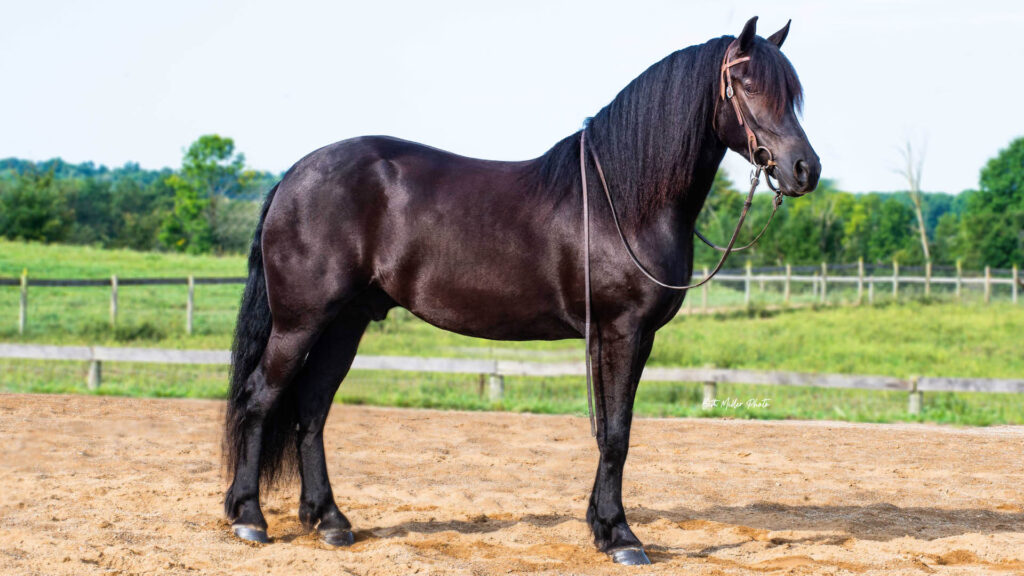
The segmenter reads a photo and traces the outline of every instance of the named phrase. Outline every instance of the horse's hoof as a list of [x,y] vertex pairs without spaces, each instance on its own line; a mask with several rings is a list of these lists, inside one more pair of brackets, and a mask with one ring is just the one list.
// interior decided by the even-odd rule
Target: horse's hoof
[[637,548],[629,548],[621,549],[609,552],[609,554],[615,563],[623,565],[647,565],[652,564],[642,548]]
[[252,525],[241,525],[232,525],[232,531],[235,536],[243,540],[264,544],[270,543],[270,541],[265,530]]
[[339,528],[330,528],[332,529],[321,530],[320,533],[322,541],[329,546],[340,547],[344,547],[351,546],[354,542],[354,535],[350,530]]

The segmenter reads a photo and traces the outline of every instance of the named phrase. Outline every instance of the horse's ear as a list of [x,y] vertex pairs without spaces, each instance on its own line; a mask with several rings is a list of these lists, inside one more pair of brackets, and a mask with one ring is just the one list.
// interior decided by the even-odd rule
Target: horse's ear
[[752,46],[756,33],[756,23],[759,17],[755,16],[746,22],[746,23],[738,39],[739,49],[740,52],[748,52]]
[[784,27],[766,39],[780,49],[788,35],[791,22],[790,19]]

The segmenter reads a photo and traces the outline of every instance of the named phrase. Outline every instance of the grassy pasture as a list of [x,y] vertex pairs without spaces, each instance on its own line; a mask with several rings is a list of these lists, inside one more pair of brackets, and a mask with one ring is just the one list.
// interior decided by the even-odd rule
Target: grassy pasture
[[[833,306],[774,310],[766,306],[778,301],[776,293],[755,285],[752,307],[709,315],[682,315],[660,331],[649,364],[661,366],[696,366],[869,374],[1017,378],[1024,374],[1024,356],[1020,352],[1020,336],[1024,321],[1024,305],[956,303],[941,295],[928,301],[912,295],[898,304],[881,298],[875,306]],[[229,347],[241,286],[237,285],[196,286],[196,334],[184,334],[185,286],[122,286],[119,295],[120,314],[117,328],[109,327],[109,288],[30,288],[27,334],[17,334],[18,287],[0,286],[0,341],[212,349]],[[477,376],[355,372],[344,383],[337,398],[344,402],[420,407],[584,413],[585,392],[580,378],[508,378],[504,402],[494,406],[481,395]],[[18,276],[25,267],[33,278],[70,278],[220,276],[244,276],[246,264],[241,256],[203,257],[6,242],[0,242],[0,277]],[[580,359],[583,345],[577,341],[510,343],[479,340],[445,332],[425,324],[403,310],[393,310],[388,319],[370,326],[359,351],[366,354],[529,359],[535,361]],[[718,408],[712,415],[745,418],[828,418],[861,421],[906,420],[906,393],[729,385],[719,385],[719,398],[769,399],[769,407]],[[225,392],[225,368],[105,364],[102,394],[221,398]],[[1024,423],[1024,399],[1002,394],[927,394],[921,420],[970,424]],[[9,391],[85,393],[85,366],[74,363],[51,363],[0,360],[0,389]],[[637,414],[663,416],[701,415],[699,384],[644,383],[637,397]],[[714,308],[742,303],[741,286],[714,286],[710,303]],[[829,292],[836,300],[852,299],[850,292]],[[809,291],[796,299],[810,300]]]

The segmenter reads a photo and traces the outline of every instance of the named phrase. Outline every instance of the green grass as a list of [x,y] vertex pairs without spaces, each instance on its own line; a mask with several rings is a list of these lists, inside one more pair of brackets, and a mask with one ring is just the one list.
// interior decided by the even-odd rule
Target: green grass
[[[697,383],[645,382],[640,386],[634,408],[638,416],[679,417],[725,417],[747,419],[829,419],[865,422],[919,421],[967,425],[1024,424],[1024,396],[1008,394],[956,393],[926,393],[921,416],[907,415],[907,394],[903,392],[719,384],[718,399],[734,399],[740,407],[720,407],[708,412],[701,409],[702,387]],[[336,399],[348,404],[469,410],[497,410],[586,416],[586,398],[583,379],[570,377],[546,378],[506,377],[504,400],[497,403],[489,402],[478,376],[353,371],[341,386]],[[74,363],[0,360],[1,389],[7,392],[91,394],[122,396],[222,398],[226,390],[227,371],[225,367],[162,366],[120,363],[104,364],[103,385],[97,392],[85,389],[86,365]],[[747,400],[769,400],[766,407],[745,406]]]
[[[0,286],[0,340],[73,344],[114,344],[131,342],[136,345],[182,348],[228,348],[242,289],[242,285],[198,285],[195,289],[196,308],[194,336],[185,336],[187,287],[181,286],[121,286],[118,293],[119,329],[111,330],[109,322],[110,289],[106,287],[30,287],[27,332],[23,337],[17,335],[18,287]],[[2,241],[0,239],[0,277],[17,277],[26,269],[31,278],[66,278],[106,279],[115,274],[122,278],[143,277],[229,276],[242,277],[246,276],[246,261],[242,256],[195,256]]]
[[[961,305],[942,297],[858,307],[842,306],[768,310],[773,294],[755,288],[755,305],[732,312],[678,317],[659,332],[649,364],[660,366],[694,366],[866,374],[1018,378],[1024,373],[1024,356],[1020,352],[1020,329],[1024,324],[1024,306],[1005,303]],[[196,287],[196,335],[184,335],[185,286],[121,287],[119,297],[120,313],[117,329],[109,327],[109,288],[31,288],[27,334],[17,335],[18,288],[0,286],[0,341],[213,349],[229,347],[241,285]],[[926,394],[923,415],[911,419],[906,413],[906,393],[786,387],[719,385],[719,398],[770,399],[767,407],[717,408],[710,415],[743,418],[825,418],[859,421],[918,420],[967,424],[1024,423],[1024,396],[999,394]],[[354,372],[338,392],[339,401],[381,405],[466,409],[495,409],[549,413],[585,413],[585,392],[581,378],[507,378],[505,400],[493,405],[481,393],[477,376],[367,372]],[[17,276],[24,267],[36,278],[87,278],[161,276],[243,276],[246,270],[243,257],[202,257],[0,242],[0,276]],[[423,323],[404,310],[395,309],[386,321],[370,325],[359,352],[366,354],[530,359],[536,361],[582,359],[582,344],[578,341],[510,343],[480,340],[445,332]],[[225,394],[225,367],[181,367],[107,363],[100,394],[216,398]],[[85,365],[71,363],[0,360],[0,389],[13,392],[85,392]],[[702,416],[700,384],[645,383],[637,394],[636,413],[651,416]],[[742,293],[717,285],[711,292],[712,307],[742,301]],[[835,299],[853,299],[851,291],[829,291]]]
[[128,277],[147,277],[184,276],[188,274],[215,276],[244,276],[246,271],[245,258],[239,255],[217,256],[194,256],[181,254],[93,248],[86,246],[55,245],[30,242],[14,242],[0,239],[0,276],[18,276],[26,268],[32,277],[49,278],[107,278],[114,273]]

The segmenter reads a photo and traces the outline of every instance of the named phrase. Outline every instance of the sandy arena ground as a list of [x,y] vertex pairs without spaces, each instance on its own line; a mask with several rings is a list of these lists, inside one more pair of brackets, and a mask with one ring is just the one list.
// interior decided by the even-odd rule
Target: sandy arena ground
[[220,513],[224,481],[218,455],[222,402],[57,396],[0,395],[0,574],[318,574],[835,574],[1024,574],[1024,427],[973,429],[910,425],[855,425],[838,423],[644,419],[636,421],[625,486],[627,513],[655,565],[645,568],[618,567],[594,550],[582,519],[597,456],[584,417],[424,411],[335,406],[327,432],[328,460],[338,503],[354,523],[357,543],[349,549],[327,549],[296,520],[297,486],[274,492],[265,503],[273,544],[262,546],[234,541]]

